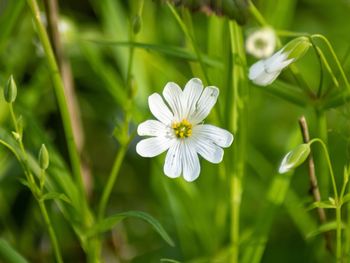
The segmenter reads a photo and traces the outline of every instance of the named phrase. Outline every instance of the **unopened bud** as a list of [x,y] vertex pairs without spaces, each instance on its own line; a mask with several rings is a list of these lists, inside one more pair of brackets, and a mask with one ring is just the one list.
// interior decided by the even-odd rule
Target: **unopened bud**
[[47,150],[45,145],[43,143],[42,145],[39,152],[39,156],[38,156],[40,168],[43,170],[46,170],[48,168],[49,164],[49,154]]
[[303,163],[306,160],[310,153],[310,145],[308,144],[301,144],[288,153],[287,153],[283,159],[279,168],[279,173],[285,173],[297,167]]
[[308,37],[299,37],[291,41],[285,45],[284,50],[287,54],[288,52],[288,59],[294,59],[296,60],[300,58],[305,55],[311,45],[312,45]]
[[17,94],[17,87],[12,75],[11,75],[8,81],[4,90],[4,95],[6,102],[11,103],[13,103],[15,101]]

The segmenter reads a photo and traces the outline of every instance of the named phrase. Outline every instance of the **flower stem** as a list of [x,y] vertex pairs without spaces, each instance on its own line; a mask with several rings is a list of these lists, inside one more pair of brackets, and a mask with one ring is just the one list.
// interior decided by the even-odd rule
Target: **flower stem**
[[40,209],[44,219],[46,225],[48,229],[51,241],[55,255],[56,259],[56,262],[61,263],[63,262],[62,257],[60,251],[59,244],[58,246],[57,238],[50,220],[44,201],[39,199],[38,201]]
[[64,90],[64,86],[61,78],[59,69],[46,31],[44,26],[41,21],[40,15],[40,11],[36,0],[26,0],[31,10],[34,22],[40,39],[47,58],[49,68],[51,72],[53,84],[63,124],[65,134],[67,141],[67,145],[71,164],[73,172],[82,200],[83,203],[86,203],[83,200],[86,200],[85,196],[85,192],[81,173],[80,160],[76,145],[74,139],[71,119],[69,113],[65,94]]
[[344,71],[343,67],[342,67],[340,62],[332,46],[328,40],[327,38],[320,34],[315,34],[310,37],[312,38],[318,38],[324,41],[324,42],[327,46],[331,54],[332,55],[335,62],[341,75],[343,79],[347,89],[350,89],[349,81],[348,80]]
[[175,18],[180,26],[182,30],[186,36],[190,41],[194,51],[196,55],[198,60],[204,77],[207,84],[210,84],[209,76],[208,75],[204,64],[203,61],[201,53],[197,45],[193,35],[190,32],[181,18],[173,6],[168,2],[168,6],[172,13]]
[[239,255],[240,225],[240,209],[242,190],[242,182],[245,172],[245,162],[247,127],[247,118],[248,120],[246,105],[248,101],[249,93],[248,89],[249,87],[246,75],[246,61],[243,43],[242,31],[236,22],[230,21],[229,23],[231,46],[231,54],[233,61],[233,75],[232,79],[233,93],[233,100],[231,112],[231,116],[233,119],[230,127],[236,136],[236,140],[233,146],[233,163],[234,165],[231,170],[230,181],[230,199],[231,221],[231,229],[230,233],[231,245],[231,262],[234,263],[238,262]]
[[331,177],[336,205],[336,226],[337,224],[336,233],[336,254],[337,262],[341,262],[342,260],[342,235],[341,231],[342,227],[341,216],[341,208],[342,204],[340,199],[339,198],[334,174],[331,161],[329,155],[328,150],[325,144],[321,139],[317,138],[313,139],[309,142],[310,145],[315,142],[319,142],[323,148],[329,170]]
[[[28,182],[32,193],[38,202],[40,209],[42,215],[49,232],[51,242],[55,254],[56,260],[59,263],[63,262],[60,250],[55,233],[53,228],[45,206],[44,202],[41,198],[43,186],[43,182],[42,178],[39,178],[40,182],[40,187],[36,186],[35,180],[29,166],[27,153],[24,147],[22,140],[22,133],[19,129],[19,127],[16,116],[13,109],[13,104],[9,103],[10,112],[11,118],[17,134],[20,134],[17,140],[19,144],[21,153],[21,157],[19,157],[17,153],[11,149],[13,147],[9,147],[14,153],[19,161],[22,165]],[[41,176],[44,176],[45,171],[41,169]]]
[[328,167],[331,177],[332,185],[335,199],[338,200],[338,193],[335,178],[331,161],[329,155],[328,150],[325,144],[322,140],[318,138],[313,138],[309,143],[310,145],[315,142],[319,142],[321,145],[325,155]]
[[337,246],[336,253],[337,262],[339,263],[342,262],[342,231],[341,212],[341,204],[337,204],[336,211],[336,222],[337,226],[336,233],[336,242]]
[[122,145],[118,153],[114,162],[113,167],[109,176],[107,184],[104,188],[104,189],[98,208],[98,220],[100,220],[103,218],[108,201],[119,172],[121,165],[125,155],[127,149],[127,145]]

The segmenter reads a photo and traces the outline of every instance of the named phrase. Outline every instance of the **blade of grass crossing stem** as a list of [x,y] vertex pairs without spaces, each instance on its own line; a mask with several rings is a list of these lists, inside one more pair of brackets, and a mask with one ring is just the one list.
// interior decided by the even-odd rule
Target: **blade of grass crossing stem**
[[54,88],[63,124],[66,137],[68,150],[74,176],[80,192],[82,198],[81,200],[84,207],[88,205],[86,203],[85,192],[81,173],[80,160],[74,139],[74,138],[71,120],[69,113],[63,84],[55,57],[45,28],[40,19],[40,11],[36,0],[26,0],[30,8],[35,25],[45,53],[51,73]]
[[[257,263],[261,261],[272,225],[273,221],[285,199],[286,195],[289,190],[290,182],[293,174],[294,173],[290,172],[285,174],[275,174],[267,192],[266,197],[266,204],[264,208],[261,213],[257,217],[256,223],[254,226],[253,232],[249,241],[246,245],[243,252],[242,263]],[[300,137],[299,130],[295,130],[291,137],[290,141],[286,144],[286,149],[292,148],[300,143]]]
[[292,176],[291,172],[286,174],[276,174],[268,191],[267,196],[266,206],[264,209],[262,214],[257,218],[256,223],[252,237],[250,241],[244,251],[242,263],[256,263],[260,262],[266,247],[266,245],[273,220],[278,212],[280,207],[284,200],[290,184]]
[[230,128],[236,136],[236,140],[233,146],[233,162],[232,172],[230,175],[230,194],[231,216],[231,229],[230,236],[232,252],[231,258],[231,262],[238,262],[239,254],[239,245],[240,241],[239,237],[240,225],[240,210],[242,191],[242,182],[245,172],[245,159],[247,139],[247,121],[248,119],[246,106],[248,101],[248,82],[246,74],[246,62],[242,30],[236,22],[230,20],[229,24],[231,43],[231,48],[233,63],[233,69],[232,84],[234,92],[233,93],[231,115],[234,119]]
[[[188,10],[184,10],[185,14],[186,22],[190,25],[186,25],[179,15],[174,7],[169,3],[168,2],[168,6],[172,13],[175,18],[186,36],[189,39],[193,49],[198,59],[202,73],[205,79],[207,85],[208,84],[210,83],[209,78],[204,65],[201,54],[197,45],[194,38],[193,33],[191,34],[192,23],[190,14]],[[189,26],[190,28],[187,27]]]
[[129,211],[125,212],[122,212],[108,217],[102,220],[96,224],[91,228],[89,230],[87,234],[89,236],[95,235],[99,233],[105,232],[111,229],[117,224],[121,221],[128,218],[136,218],[141,219],[150,224],[156,231],[170,246],[174,246],[174,242],[173,241],[168,234],[157,220],[148,214],[141,211]]
[[5,240],[1,238],[0,239],[0,260],[1,262],[12,263],[28,263],[28,261],[21,255]]

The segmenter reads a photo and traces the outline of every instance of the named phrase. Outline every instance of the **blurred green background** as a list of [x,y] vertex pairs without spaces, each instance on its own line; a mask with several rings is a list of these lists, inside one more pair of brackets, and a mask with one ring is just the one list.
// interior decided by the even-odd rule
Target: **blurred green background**
[[[137,135],[130,146],[109,203],[108,213],[130,210],[140,210],[149,213],[159,220],[175,241],[176,247],[170,247],[145,223],[135,219],[125,220],[105,236],[103,255],[106,262],[157,262],[165,258],[186,262],[226,262],[229,240],[228,184],[225,178],[224,164],[215,165],[201,160],[202,175],[194,183],[186,183],[182,178],[170,179],[163,174],[163,156],[147,160],[136,154],[135,145],[141,139]],[[130,44],[129,33],[131,18],[137,13],[138,1],[114,0],[59,0],[61,18],[68,23],[68,31],[61,33],[65,53],[70,62],[85,136],[82,155],[91,173],[91,204],[95,209],[119,146],[113,135],[114,129],[122,120],[127,95],[126,80]],[[16,111],[24,117],[25,123],[24,143],[35,156],[44,141],[52,151],[57,151],[63,160],[67,160],[67,150],[48,68],[25,1],[0,0],[0,85],[4,86],[10,74],[14,74],[18,87],[18,97],[15,105]],[[244,251],[260,215],[266,208],[266,194],[284,154],[302,141],[297,118],[306,114],[312,136],[316,134],[317,126],[315,113],[311,107],[302,108],[276,97],[263,88],[250,87],[247,171],[244,179],[241,212],[241,247]],[[154,92],[161,92],[167,81],[173,81],[182,86],[192,77],[204,78],[190,44],[166,4],[155,1],[145,1],[140,32],[135,37],[135,41],[153,46],[140,45],[135,47],[132,75],[136,94],[130,127],[133,132],[141,121],[152,118],[147,103],[147,97]],[[273,223],[262,262],[331,262],[331,256],[325,251],[323,236],[307,237],[318,225],[316,212],[304,209],[311,201],[306,165],[296,170],[284,203],[273,215]],[[20,183],[23,173],[19,164],[6,149],[0,148],[0,236],[6,240],[31,262],[52,262],[50,242],[35,201],[29,190]],[[260,0],[255,4],[268,22],[277,30],[324,34],[331,42],[340,58],[344,58],[350,47],[350,31],[349,22],[350,0]],[[205,55],[210,84],[219,87],[221,95],[216,106],[219,118],[209,117],[215,125],[228,129],[225,119],[230,93],[229,74],[226,67],[229,42],[227,18],[195,12],[190,16],[196,41],[201,52]],[[343,168],[349,159],[350,110],[347,105],[326,112],[328,143],[338,182],[342,181]],[[65,262],[84,262],[84,255],[71,228],[53,202],[49,202],[49,210],[63,251]],[[314,51],[310,49],[307,55],[297,63],[301,73],[312,88],[317,89],[320,69]],[[11,130],[8,108],[0,95],[0,130]],[[244,33],[259,26],[249,15],[247,24],[243,26]],[[346,59],[343,63],[348,75],[350,68]],[[325,200],[330,196],[327,189],[322,189]],[[248,65],[256,61],[248,56]],[[284,44],[290,38],[282,38]],[[331,83],[326,76],[324,82]],[[289,79],[286,73],[282,78]],[[334,216],[330,211],[329,218]]]

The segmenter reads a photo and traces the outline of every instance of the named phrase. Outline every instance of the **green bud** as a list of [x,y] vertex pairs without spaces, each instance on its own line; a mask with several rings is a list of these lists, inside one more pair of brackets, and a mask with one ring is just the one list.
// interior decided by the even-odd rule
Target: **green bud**
[[310,145],[308,144],[301,144],[288,153],[287,153],[283,159],[279,168],[279,173],[285,173],[297,167],[303,163],[306,160],[310,153]]
[[17,94],[17,87],[12,75],[11,75],[8,81],[4,90],[4,95],[6,102],[11,103],[13,103],[15,101]]
[[311,41],[310,43],[309,38],[305,37],[299,37],[291,41],[285,45],[284,50],[288,55],[288,59],[294,59],[296,60],[300,58],[305,55],[305,54],[308,50],[310,46],[312,46]]
[[134,16],[132,20],[132,26],[134,34],[138,34],[140,32],[142,25],[142,19],[140,15],[138,14]]
[[39,156],[38,156],[40,168],[43,170],[46,170],[48,168],[49,164],[49,154],[47,150],[45,145],[43,143],[42,145],[39,152]]

